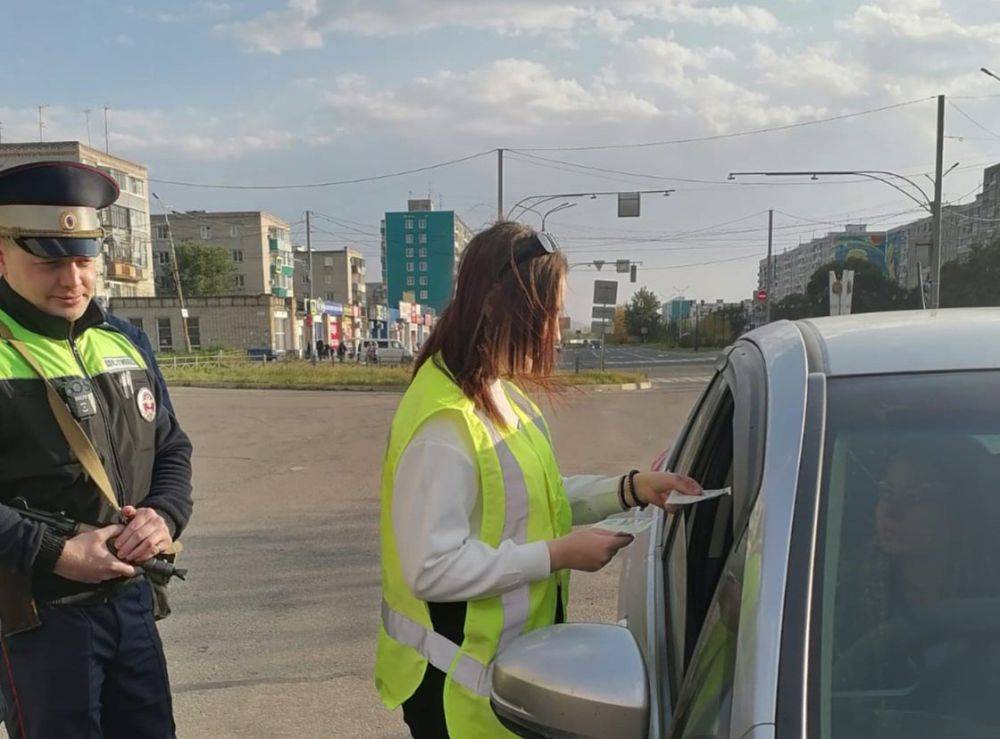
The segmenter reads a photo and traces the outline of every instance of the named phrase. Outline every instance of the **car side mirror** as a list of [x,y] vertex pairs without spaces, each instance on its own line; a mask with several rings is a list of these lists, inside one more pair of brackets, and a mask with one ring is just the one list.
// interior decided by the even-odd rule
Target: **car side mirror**
[[646,739],[649,729],[649,700],[646,667],[638,646],[629,630],[616,625],[576,623],[557,625],[537,630],[517,639],[496,657],[492,681],[491,703],[498,717],[507,728],[522,737],[615,737],[619,739]]

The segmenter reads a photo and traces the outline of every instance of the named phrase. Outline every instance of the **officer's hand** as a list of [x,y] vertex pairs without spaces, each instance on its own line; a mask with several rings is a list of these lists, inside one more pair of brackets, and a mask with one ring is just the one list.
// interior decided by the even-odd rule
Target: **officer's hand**
[[550,571],[555,572],[562,569],[569,569],[590,572],[596,572],[609,563],[614,557],[618,550],[630,544],[635,539],[631,535],[591,528],[584,528],[576,530],[565,536],[548,542],[550,557]]
[[165,521],[159,513],[150,508],[136,508],[132,506],[124,506],[121,512],[128,521],[123,533],[117,538],[115,545],[118,557],[123,561],[141,564],[169,548],[172,543],[172,537]]
[[121,533],[125,528],[121,525],[112,525],[82,533],[67,540],[62,553],[54,568],[55,574],[70,580],[94,584],[117,578],[134,576],[137,572],[135,568],[115,557],[108,547],[108,541]]
[[675,491],[688,495],[697,496],[702,494],[702,486],[690,477],[667,472],[648,472],[636,474],[634,478],[636,495],[642,503],[655,505],[664,509],[669,513],[675,512],[678,506],[673,505],[667,506],[666,501],[670,494]]

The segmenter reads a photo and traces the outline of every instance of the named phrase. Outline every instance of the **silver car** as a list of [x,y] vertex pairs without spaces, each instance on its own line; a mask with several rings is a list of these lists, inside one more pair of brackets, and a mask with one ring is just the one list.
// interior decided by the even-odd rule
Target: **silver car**
[[695,477],[707,488],[731,486],[733,494],[687,506],[675,516],[651,509],[653,524],[626,552],[619,599],[620,624],[563,624],[524,635],[495,660],[492,703],[499,717],[522,737],[567,737],[784,739],[788,737],[910,739],[1000,736],[1000,610],[1000,310],[983,309],[883,314],[775,323],[747,335],[727,351],[663,466]]

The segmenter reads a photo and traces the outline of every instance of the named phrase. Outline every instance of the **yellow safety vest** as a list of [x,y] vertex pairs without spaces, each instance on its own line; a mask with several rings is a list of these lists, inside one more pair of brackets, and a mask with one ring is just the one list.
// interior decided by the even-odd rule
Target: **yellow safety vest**
[[555,623],[557,596],[561,589],[564,610],[568,592],[568,572],[557,573],[544,580],[522,586],[501,595],[467,602],[463,643],[459,645],[433,630],[427,603],[414,596],[403,577],[392,521],[393,486],[397,462],[419,427],[433,415],[445,411],[458,412],[464,420],[473,443],[479,472],[482,516],[479,539],[495,548],[507,539],[519,544],[556,538],[571,531],[571,512],[551,445],[548,428],[537,406],[509,382],[504,384],[520,421],[518,428],[499,428],[467,398],[435,358],[423,364],[402,400],[393,421],[384,464],[381,493],[382,617],[378,640],[375,681],[383,703],[392,710],[411,697],[421,683],[428,663],[445,673],[444,706],[449,734],[456,739],[514,737],[497,719],[489,703],[493,660],[499,651],[520,635]]

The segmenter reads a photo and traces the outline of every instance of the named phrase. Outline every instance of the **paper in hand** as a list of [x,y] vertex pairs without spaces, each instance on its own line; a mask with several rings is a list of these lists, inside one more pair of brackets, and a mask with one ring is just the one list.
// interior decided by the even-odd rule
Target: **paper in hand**
[[668,497],[666,501],[666,505],[688,505],[693,504],[725,495],[731,495],[732,491],[731,487],[727,487],[719,489],[704,490],[701,495],[688,495],[675,490]]
[[653,524],[654,519],[651,515],[641,514],[637,515],[632,512],[625,512],[613,515],[593,525],[593,528],[601,529],[617,533],[627,534],[635,536],[643,532]]

